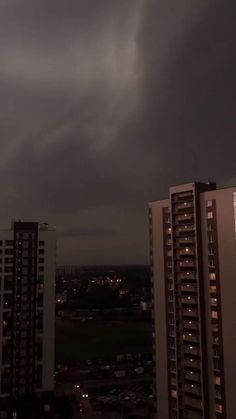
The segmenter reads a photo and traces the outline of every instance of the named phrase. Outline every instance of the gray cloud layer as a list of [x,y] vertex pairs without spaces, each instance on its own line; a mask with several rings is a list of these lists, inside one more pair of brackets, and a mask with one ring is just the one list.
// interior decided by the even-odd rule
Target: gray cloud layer
[[0,182],[2,202],[0,213],[1,224],[5,225],[12,217],[45,220],[57,225],[59,232],[59,262],[64,263],[132,263],[145,261],[148,253],[147,240],[146,205],[148,201],[166,195],[169,184],[197,179],[201,180],[216,179],[220,185],[235,182],[235,150],[236,123],[234,105],[236,89],[236,31],[234,21],[236,7],[233,1],[221,2],[158,0],[30,0],[1,0],[0,5],[0,107],[1,111],[0,136]]

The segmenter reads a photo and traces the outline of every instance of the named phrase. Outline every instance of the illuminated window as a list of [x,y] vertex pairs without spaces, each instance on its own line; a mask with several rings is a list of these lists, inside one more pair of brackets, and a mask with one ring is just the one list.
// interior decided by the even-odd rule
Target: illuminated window
[[176,390],[171,390],[171,397],[176,398],[177,397],[177,393]]
[[209,219],[213,219],[213,212],[208,212],[207,215],[208,220]]
[[221,413],[223,412],[223,409],[221,404],[216,404],[215,407],[216,412]]
[[219,385],[221,385],[221,378],[218,376],[214,376],[214,384]]
[[221,391],[217,390],[215,392],[217,398],[220,399],[222,398]]
[[212,207],[212,200],[208,200],[207,203],[207,207]]
[[212,311],[212,318],[214,319],[218,319],[218,312],[216,311]]
[[219,337],[217,336],[213,336],[213,343],[215,344],[219,344]]
[[212,293],[216,293],[216,286],[210,286],[210,292]]
[[214,273],[210,273],[210,280],[216,280],[216,274]]
[[217,298],[211,298],[211,305],[216,306],[217,304]]

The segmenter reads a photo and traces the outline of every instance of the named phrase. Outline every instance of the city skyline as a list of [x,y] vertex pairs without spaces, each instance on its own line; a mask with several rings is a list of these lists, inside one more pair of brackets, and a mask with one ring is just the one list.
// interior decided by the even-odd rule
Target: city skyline
[[234,111],[236,57],[235,59],[235,1],[214,5],[213,10],[203,0],[194,5],[190,2],[142,0],[119,1],[115,0],[63,0],[20,2],[3,0],[0,6],[1,58],[0,81],[1,85],[0,164],[2,203],[0,214],[0,226],[4,227],[12,218],[46,221],[58,227],[58,264],[128,264],[148,262],[148,229],[147,202],[164,197],[170,184],[185,183],[191,179],[216,181],[219,186],[236,184],[235,167],[235,145],[236,127]]

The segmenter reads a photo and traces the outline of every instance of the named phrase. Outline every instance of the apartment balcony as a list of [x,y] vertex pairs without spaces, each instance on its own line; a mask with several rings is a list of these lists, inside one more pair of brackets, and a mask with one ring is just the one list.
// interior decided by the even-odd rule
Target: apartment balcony
[[187,259],[184,261],[180,261],[178,264],[179,267],[182,268],[195,268],[196,266],[196,261],[194,260],[187,260]]
[[[201,400],[199,400],[189,397],[186,396],[184,400],[185,405],[191,407],[192,407],[196,409],[202,410],[203,405]],[[201,414],[197,416],[194,416],[194,419],[195,417],[202,418],[202,415]],[[192,415],[191,413],[191,417],[193,417]]]
[[195,239],[194,236],[188,236],[184,237],[179,237],[177,243],[181,245],[193,244],[195,243]]
[[196,272],[189,271],[185,272],[181,271],[178,275],[178,278],[181,280],[196,280],[196,276],[197,276]]
[[198,310],[194,308],[188,309],[187,308],[183,310],[183,316],[186,317],[198,317]]
[[184,366],[187,367],[196,369],[200,370],[201,364],[200,365],[200,360],[192,358],[186,358],[188,357],[184,358]]
[[176,224],[185,222],[187,223],[192,222],[194,221],[194,217],[192,213],[186,213],[182,215],[176,215],[174,219],[174,223],[176,223]]
[[198,386],[194,384],[185,384],[184,389],[185,393],[193,394],[194,395],[201,396],[201,387]]
[[186,193],[179,193],[174,196],[173,195],[171,199],[173,203],[179,203],[180,206],[183,202],[183,205],[188,204],[189,202],[193,203],[193,194],[188,192],[184,192]]
[[200,355],[199,347],[195,346],[192,346],[191,344],[187,346],[184,346],[184,353],[189,355],[198,356]]
[[183,257],[191,256],[195,256],[195,248],[193,247],[184,247],[180,249],[176,254],[178,256],[185,256]]
[[199,329],[199,325],[197,321],[184,321],[183,324],[184,329],[192,330],[195,331]]
[[183,340],[185,343],[189,343],[191,346],[191,343],[199,343],[199,336],[190,332],[191,333],[187,333],[183,334]]
[[183,296],[181,299],[181,303],[184,304],[191,305],[189,306],[194,305],[198,305],[198,298],[194,296]]
[[193,209],[194,208],[193,203],[194,202],[187,201],[181,204],[177,204],[175,207],[175,211],[181,210],[180,211],[189,209]]
[[181,286],[181,291],[184,292],[193,293],[197,293],[198,289],[196,285],[188,284],[184,285]]
[[176,386],[177,382],[176,377],[171,377],[171,384],[172,386]]
[[202,382],[201,381],[201,377],[200,373],[198,373],[194,371],[186,371],[185,374],[185,379],[191,381],[198,383]]
[[174,236],[175,235],[181,234],[180,235],[184,234],[193,233],[195,230],[194,225],[184,225],[186,226],[177,227],[175,231],[175,232]]

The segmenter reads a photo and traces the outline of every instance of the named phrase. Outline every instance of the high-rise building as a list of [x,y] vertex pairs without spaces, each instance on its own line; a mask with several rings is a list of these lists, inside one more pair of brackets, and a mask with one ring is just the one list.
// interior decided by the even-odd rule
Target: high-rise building
[[236,302],[236,187],[217,190],[215,184],[209,183],[192,183],[171,187],[168,199],[152,202],[149,207],[152,281],[153,279],[154,325],[154,338],[156,369],[157,419],[177,418],[179,419],[196,418],[214,419],[219,418],[236,419],[235,391],[236,387],[236,316],[235,312]]
[[13,402],[22,396],[37,395],[46,401],[54,387],[54,312],[55,290],[55,261],[56,249],[55,228],[51,228],[46,224],[40,224],[36,222],[17,222],[12,223],[11,229],[0,231],[0,273],[1,277],[0,288],[0,417],[7,417],[7,407],[9,401]]

